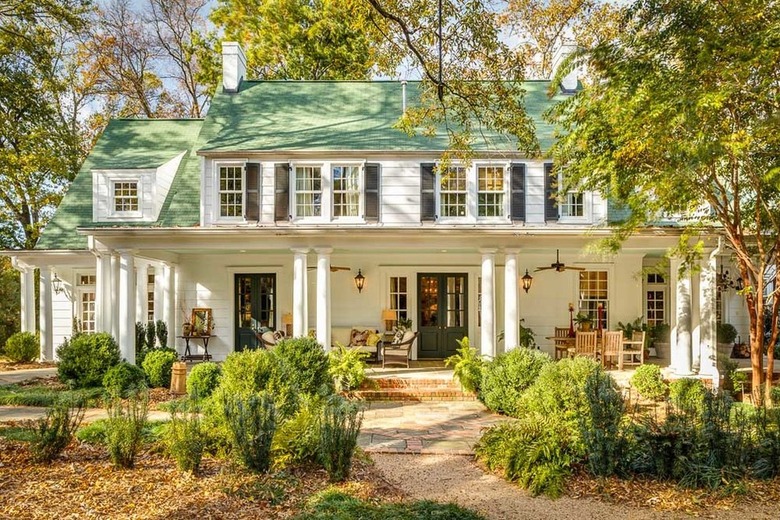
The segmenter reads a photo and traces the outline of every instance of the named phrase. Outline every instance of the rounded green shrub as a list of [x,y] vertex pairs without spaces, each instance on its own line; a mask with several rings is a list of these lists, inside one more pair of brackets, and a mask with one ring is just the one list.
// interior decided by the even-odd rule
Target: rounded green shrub
[[672,403],[679,409],[696,410],[701,410],[703,406],[706,389],[703,383],[700,379],[688,378],[682,378],[672,382],[669,386],[669,396]]
[[220,381],[220,368],[216,363],[210,362],[206,362],[194,366],[187,377],[186,384],[186,389],[189,396],[194,399],[203,399],[209,397],[217,387]]
[[4,351],[9,360],[15,363],[29,362],[33,361],[39,357],[40,348],[38,338],[33,334],[29,332],[19,332],[14,334],[7,340]]
[[314,338],[303,337],[280,341],[272,351],[272,355],[283,365],[281,373],[284,378],[277,381],[282,385],[296,387],[300,393],[328,395],[334,391],[334,384],[329,374],[329,360],[323,348]]
[[120,353],[118,345],[112,336],[107,333],[83,333],[74,335],[70,340],[66,340],[57,350],[58,366],[58,376],[61,381],[75,388],[100,386],[107,371],[120,362]]
[[173,363],[177,360],[177,353],[171,349],[156,349],[148,352],[144,359],[142,366],[151,387],[164,388],[170,386]]
[[143,370],[135,365],[124,361],[110,368],[106,373],[103,379],[103,386],[110,397],[115,398],[125,398],[138,391],[146,388],[146,376]]
[[229,354],[221,366],[222,374],[220,386],[228,395],[240,395],[247,396],[265,389],[270,381],[277,361],[268,350],[245,350]]
[[639,393],[643,398],[655,401],[661,400],[665,396],[669,386],[663,380],[659,365],[645,364],[638,367],[630,379],[630,383]]
[[480,390],[480,397],[486,406],[492,410],[505,413],[516,418],[520,412],[519,405],[520,397],[534,382],[545,365],[551,363],[551,359],[548,355],[535,350],[523,348],[515,348],[507,353],[501,354],[485,365]]

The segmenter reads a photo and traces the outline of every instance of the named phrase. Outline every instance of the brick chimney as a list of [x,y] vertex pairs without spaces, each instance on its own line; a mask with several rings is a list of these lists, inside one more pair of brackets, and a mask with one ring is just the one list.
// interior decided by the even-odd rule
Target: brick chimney
[[223,88],[225,92],[238,92],[240,87],[241,81],[245,79],[246,71],[246,57],[239,43],[235,42],[222,42],[222,49],[223,73]]

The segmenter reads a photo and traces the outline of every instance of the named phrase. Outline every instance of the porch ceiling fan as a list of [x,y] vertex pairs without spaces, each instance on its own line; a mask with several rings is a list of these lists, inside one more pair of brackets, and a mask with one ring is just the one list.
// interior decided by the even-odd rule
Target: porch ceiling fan
[[580,267],[565,266],[565,264],[560,262],[559,255],[559,250],[556,250],[556,261],[549,266],[539,267],[535,268],[535,272],[544,270],[548,270],[553,269],[557,272],[562,272],[566,270],[572,270],[583,271],[587,269]]
[[[336,266],[332,265],[330,266],[330,270],[331,272],[344,271],[350,271],[351,269],[350,267],[342,266]],[[308,270],[312,270],[316,269],[316,266],[312,266],[308,267]]]

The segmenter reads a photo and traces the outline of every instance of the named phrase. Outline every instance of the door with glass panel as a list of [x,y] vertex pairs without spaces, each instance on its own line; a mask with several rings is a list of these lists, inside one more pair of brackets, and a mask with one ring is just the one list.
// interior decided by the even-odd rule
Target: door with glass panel
[[235,274],[235,280],[236,302],[235,309],[236,314],[235,319],[235,350],[242,350],[246,348],[257,348],[259,342],[256,333],[266,328],[275,329],[276,325],[276,274]]
[[467,275],[463,273],[420,273],[418,277],[418,329],[420,334],[418,341],[418,358],[438,359],[445,358],[454,354],[458,347],[457,341],[468,334],[467,291]]

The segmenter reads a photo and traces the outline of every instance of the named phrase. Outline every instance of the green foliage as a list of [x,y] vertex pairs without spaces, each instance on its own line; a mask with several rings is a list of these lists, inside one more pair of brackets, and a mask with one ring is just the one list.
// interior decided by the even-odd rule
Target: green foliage
[[216,363],[210,362],[205,362],[195,365],[187,376],[186,385],[187,392],[191,399],[197,400],[209,398],[220,383],[221,368]]
[[[107,441],[108,419],[100,419],[89,423],[78,429],[75,435],[78,440],[89,444],[102,445],[107,445]],[[155,444],[163,441],[168,427],[169,421],[146,421],[142,429],[141,436],[141,442],[144,444]]]
[[633,332],[639,332],[647,330],[647,326],[643,321],[643,317],[641,316],[630,322],[623,324],[622,322],[618,322],[617,329],[622,331],[624,333],[624,337],[628,338],[632,337]]
[[660,323],[662,324],[657,324],[648,328],[648,331],[651,339],[651,343],[669,343],[670,341],[671,329],[669,325],[664,323]]
[[376,504],[358,499],[340,490],[329,489],[313,496],[308,502],[303,512],[296,516],[294,520],[349,520],[353,519],[382,520],[484,520],[484,516],[454,504],[442,504],[437,502],[427,501]]
[[222,364],[222,376],[220,387],[229,394],[246,396],[260,391],[266,388],[270,381],[278,361],[267,350],[245,350],[230,353]]
[[333,382],[329,374],[329,360],[322,347],[314,338],[306,337],[281,340],[271,352],[281,363],[288,379],[280,380],[279,382],[298,389],[302,393],[327,395],[333,392]]
[[535,340],[535,335],[532,329],[523,325],[523,320],[522,318],[518,324],[518,346],[521,347],[531,349],[538,347]]
[[173,409],[171,413],[171,419],[166,430],[164,440],[167,452],[176,462],[178,467],[181,471],[196,474],[199,469],[205,447],[205,443],[202,420],[196,409],[188,410]]
[[272,442],[276,429],[276,408],[272,397],[266,391],[248,397],[221,395],[224,414],[231,436],[232,445],[242,464],[252,471],[262,473],[267,472],[271,465],[271,450]]
[[[0,293],[4,297],[0,301],[0,354],[3,354],[3,347],[9,337],[20,329],[21,303],[21,285],[19,273],[12,267],[10,258],[3,256],[0,260]],[[0,246],[4,247],[6,245],[0,239]]]
[[136,362],[137,366],[141,367],[146,354],[148,350],[146,347],[146,329],[143,323],[139,322],[135,322],[135,344]]
[[485,365],[480,390],[480,398],[489,409],[516,417],[521,414],[520,396],[534,383],[544,367],[552,362],[548,355],[532,349],[516,348],[507,353],[501,354]]
[[707,392],[703,383],[700,379],[688,378],[682,378],[672,382],[669,386],[669,396],[672,403],[679,409],[692,409],[698,411],[702,409],[705,395]]
[[719,323],[717,326],[717,343],[733,344],[738,334],[736,328],[732,324],[726,323]]
[[6,342],[4,351],[9,360],[16,363],[30,362],[35,360],[39,357],[40,348],[38,338],[33,334],[29,332],[19,332],[12,335]]
[[600,371],[595,371],[589,375],[585,382],[584,392],[587,403],[587,415],[580,417],[580,434],[583,440],[587,461],[587,467],[592,474],[603,477],[613,475],[620,464],[626,444],[621,426],[624,410],[624,403],[615,383],[611,376]]
[[[154,321],[149,321],[146,325],[145,332],[146,336],[145,341],[146,348],[149,350],[155,349],[156,345],[156,327]],[[165,347],[167,345],[161,345],[161,347]]]
[[108,418],[105,424],[105,439],[108,447],[110,459],[115,466],[125,468],[134,468],[135,459],[143,441],[142,434],[148,418],[148,395],[140,395],[131,397],[126,404],[118,400],[112,401],[107,409]]
[[481,384],[485,362],[476,349],[470,346],[469,338],[464,336],[461,340],[457,340],[459,347],[456,354],[445,359],[445,366],[453,368],[454,377],[458,380],[462,387],[465,391],[475,393],[479,392]]
[[33,435],[30,447],[33,458],[36,462],[50,462],[54,459],[66,448],[83,419],[84,411],[80,403],[74,404],[62,401],[47,409],[45,416],[32,423],[29,428]]
[[545,494],[553,498],[560,496],[563,491],[566,477],[570,474],[576,451],[571,444],[569,426],[553,415],[545,416],[534,413],[527,415],[516,421],[499,423],[486,431],[475,447],[475,454],[492,470],[501,469],[508,480],[518,483],[534,495]]
[[84,403],[85,406],[92,406],[96,404],[103,393],[103,388],[93,388],[78,390],[64,390],[47,386],[37,385],[6,385],[0,387],[0,405],[21,406],[33,406],[46,407],[53,406],[61,400],[76,401]]
[[652,364],[643,364],[638,367],[630,380],[630,384],[646,399],[657,401],[663,398],[668,390],[668,386],[664,381],[662,377],[660,367]]
[[36,437],[35,431],[23,426],[4,426],[0,428],[0,437],[13,441],[30,443],[34,441]]
[[130,395],[146,389],[146,376],[143,370],[137,366],[123,361],[109,369],[106,373],[103,379],[103,386],[110,398],[125,398]]
[[321,432],[319,441],[319,453],[320,459],[332,482],[339,482],[348,478],[350,472],[351,464],[362,422],[363,414],[356,404],[334,396],[325,406],[321,425]]
[[109,333],[84,333],[77,335],[66,341],[57,349],[58,365],[58,376],[61,381],[75,388],[83,388],[101,385],[106,372],[113,366],[120,362],[120,353],[116,341]]
[[294,415],[279,425],[273,438],[272,447],[272,454],[274,468],[282,469],[290,465],[316,461],[319,448],[321,416],[325,405],[322,397],[307,395],[301,399],[299,406]]
[[177,354],[173,349],[155,349],[148,352],[144,359],[142,366],[150,385],[156,388],[165,388],[170,387],[172,370],[172,365],[177,359]]
[[369,357],[369,353],[358,349],[348,349],[338,342],[335,348],[330,351],[328,355],[329,363],[328,371],[334,382],[335,390],[338,392],[354,390],[360,386],[366,378],[365,373],[366,364],[365,359]]
[[156,335],[159,342],[160,348],[164,348],[168,347],[168,331],[167,324],[162,320],[156,320]]

